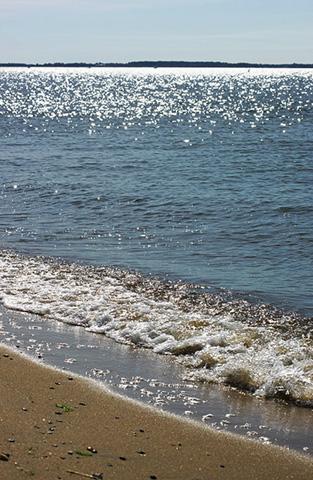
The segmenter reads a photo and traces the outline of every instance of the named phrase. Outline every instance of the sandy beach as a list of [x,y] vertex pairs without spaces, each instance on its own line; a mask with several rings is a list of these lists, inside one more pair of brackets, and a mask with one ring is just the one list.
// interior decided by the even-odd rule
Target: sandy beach
[[4,480],[31,478],[43,480],[84,478],[99,479],[188,479],[192,480],[245,479],[309,479],[313,474],[313,460],[284,449],[260,444],[232,435],[216,432],[208,428],[161,413],[122,398],[82,378],[35,363],[16,351],[0,346],[1,387],[0,398],[1,405],[0,416],[1,425],[0,448],[0,477]]

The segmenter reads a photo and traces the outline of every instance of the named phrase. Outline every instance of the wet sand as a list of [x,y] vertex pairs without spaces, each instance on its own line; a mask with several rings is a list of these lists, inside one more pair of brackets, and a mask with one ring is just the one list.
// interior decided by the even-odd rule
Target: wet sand
[[306,480],[313,476],[313,460],[285,449],[264,445],[232,435],[221,433],[129,401],[100,387],[94,382],[34,363],[14,350],[0,346],[0,370],[1,374],[0,395],[0,478],[7,480],[30,478],[41,480],[86,478],[99,479],[165,479],[215,480],[222,479],[283,479]]
[[111,390],[159,409],[194,420],[218,430],[229,431],[266,443],[272,443],[313,455],[312,416],[312,409],[300,408],[292,405],[241,394],[235,390],[212,384],[196,384],[184,379],[185,370],[173,361],[172,356],[160,356],[151,351],[120,344],[102,335],[88,332],[83,328],[41,318],[37,315],[25,314],[5,310],[0,304],[0,341],[10,347],[15,346],[18,350],[36,359],[40,358],[44,363],[63,370],[68,370],[84,377],[92,378],[108,386]]

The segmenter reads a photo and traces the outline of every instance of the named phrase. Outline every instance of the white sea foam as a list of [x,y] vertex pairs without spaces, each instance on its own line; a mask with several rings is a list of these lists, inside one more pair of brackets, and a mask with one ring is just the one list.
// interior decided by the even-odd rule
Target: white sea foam
[[225,383],[234,387],[252,392],[260,396],[285,398],[306,405],[313,406],[313,361],[312,340],[307,336],[293,336],[291,332],[285,333],[270,324],[260,324],[238,319],[234,314],[219,312],[216,308],[204,310],[200,308],[183,308],[172,295],[166,301],[142,288],[131,288],[138,277],[130,273],[114,277],[104,269],[97,269],[71,264],[59,263],[36,257],[26,257],[3,251],[0,255],[0,294],[2,302],[6,308],[38,314],[46,318],[85,327],[89,331],[103,334],[120,342],[153,349],[157,353],[174,355],[186,368],[186,375],[195,380],[209,382]]

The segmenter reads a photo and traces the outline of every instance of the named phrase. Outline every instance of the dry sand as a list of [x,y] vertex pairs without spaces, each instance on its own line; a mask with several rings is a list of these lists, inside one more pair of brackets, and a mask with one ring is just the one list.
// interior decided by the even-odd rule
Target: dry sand
[[94,479],[161,480],[183,479],[190,480],[281,479],[308,480],[313,478],[313,460],[281,448],[263,445],[232,435],[220,433],[167,414],[160,413],[111,393],[82,378],[39,365],[1,345],[0,350],[0,480],[21,480],[31,478],[40,480],[79,479],[90,478]]

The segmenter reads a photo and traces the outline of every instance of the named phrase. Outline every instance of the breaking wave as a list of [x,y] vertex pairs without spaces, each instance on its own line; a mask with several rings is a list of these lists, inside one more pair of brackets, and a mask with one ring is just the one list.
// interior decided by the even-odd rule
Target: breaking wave
[[245,300],[204,292],[199,287],[178,282],[167,282],[143,276],[137,273],[108,267],[94,267],[42,257],[25,256],[9,251],[0,251],[0,299],[6,308],[40,315],[45,318],[84,327],[89,331],[104,334],[118,342],[152,349],[155,353],[173,355],[186,367],[186,376],[196,381],[220,383],[264,397],[284,399],[303,406],[313,406],[313,352],[311,334],[312,320],[293,313],[287,313],[267,305],[254,305]]

